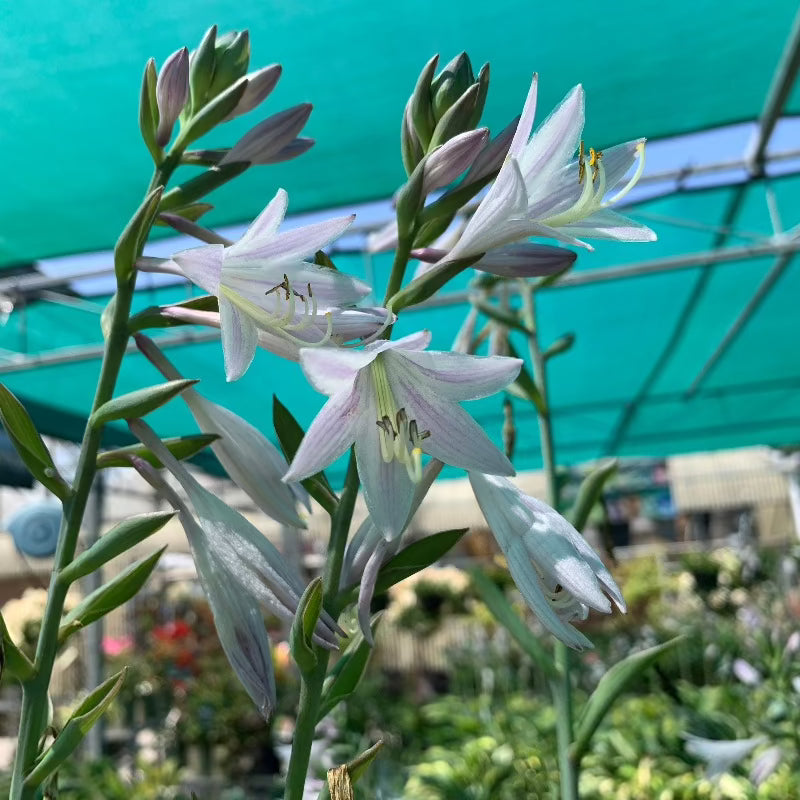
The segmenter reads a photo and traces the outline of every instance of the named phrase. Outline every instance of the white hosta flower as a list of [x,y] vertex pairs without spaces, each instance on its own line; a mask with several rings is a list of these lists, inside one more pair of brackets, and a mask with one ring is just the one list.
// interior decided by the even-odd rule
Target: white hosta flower
[[254,357],[260,329],[278,338],[303,346],[325,345],[341,333],[334,328],[334,311],[354,304],[369,293],[369,287],[357,280],[335,270],[318,266],[305,260],[334,240],[352,223],[354,216],[342,217],[278,233],[278,229],[285,215],[289,198],[284,190],[280,190],[239,241],[228,247],[216,243],[183,251],[174,255],[173,260],[188,279],[217,297],[227,380],[236,380],[245,372]]
[[459,468],[509,475],[515,474],[512,466],[475,421],[460,407],[459,402],[493,395],[516,378],[522,363],[519,359],[480,357],[448,352],[424,352],[430,341],[430,331],[422,331],[398,340],[374,342],[361,350],[302,349],[301,364],[308,380],[319,391],[330,397],[307,431],[284,480],[296,482],[325,468],[355,443],[356,460],[370,517],[387,541],[400,536],[412,506],[415,485],[422,480],[422,453]]
[[[289,467],[282,453],[254,426],[229,410],[206,399],[191,387],[181,394],[203,433],[215,434],[221,437],[211,444],[211,448],[230,478],[269,516],[285,525],[303,528],[307,526],[296,510],[297,501],[309,506],[308,495],[299,484],[286,485],[281,478]],[[153,341],[138,333],[134,338],[140,350],[169,381],[183,378]]]
[[712,778],[727,772],[746,757],[757,747],[766,741],[766,737],[761,736],[748,739],[730,740],[712,740],[690,734],[684,734],[686,752],[692,756],[706,763],[708,776]]
[[[644,163],[644,140],[634,140],[603,151],[586,150],[580,137],[584,126],[584,93],[581,86],[575,87],[531,138],[536,103],[537,79],[535,75],[505,163],[465,229],[461,238],[446,260],[465,258],[533,236],[552,238],[591,249],[580,237],[634,241],[652,241],[656,236],[650,229],[611,210],[633,187],[640,177]],[[625,177],[637,158],[639,163],[632,177],[626,181]],[[606,195],[620,187],[610,198]]]
[[[199,484],[183,465],[173,457],[149,427],[139,419],[129,422],[132,431],[159,459],[178,481],[188,497],[188,502],[183,501],[150,464],[137,460],[134,464],[140,472],[177,510],[188,539],[200,580],[212,610],[220,641],[235,672],[263,715],[269,718],[275,703],[275,690],[269,639],[259,607],[264,606],[272,613],[289,623],[293,621],[303,590],[302,582],[273,545],[245,518]],[[340,632],[334,621],[323,611],[313,637],[317,643],[332,649],[338,647],[335,632]]]
[[504,478],[470,471],[469,478],[481,510],[507,560],[510,573],[527,604],[547,629],[574,649],[592,648],[590,640],[568,623],[575,619],[586,619],[590,608],[603,613],[611,613],[610,597],[621,611],[625,612],[625,604],[617,584],[599,557],[575,528],[561,515],[545,503],[525,494]]
[[745,660],[741,658],[738,658],[733,661],[732,669],[734,676],[742,683],[749,686],[758,686],[762,681],[762,677],[758,670]]
[[773,746],[761,752],[752,765],[749,777],[752,783],[757,787],[767,780],[775,771],[780,764],[783,758],[783,754],[782,749],[778,746]]

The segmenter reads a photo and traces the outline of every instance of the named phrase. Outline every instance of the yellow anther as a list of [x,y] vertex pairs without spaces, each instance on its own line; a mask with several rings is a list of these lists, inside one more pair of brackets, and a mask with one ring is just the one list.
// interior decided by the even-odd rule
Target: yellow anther
[[585,175],[585,156],[584,141],[581,139],[579,147],[579,156],[578,160],[579,170],[579,184],[582,183]]
[[592,178],[593,182],[596,182],[599,171],[600,161],[603,155],[602,151],[591,148],[590,147],[589,154],[590,152],[589,165],[593,169]]

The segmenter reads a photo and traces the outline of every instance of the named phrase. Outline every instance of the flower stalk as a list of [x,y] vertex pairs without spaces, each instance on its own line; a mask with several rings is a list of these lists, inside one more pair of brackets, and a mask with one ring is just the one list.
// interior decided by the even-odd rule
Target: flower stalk
[[[547,483],[547,501],[553,508],[558,509],[559,489],[557,480],[555,450],[550,410],[545,357],[539,342],[536,316],[534,285],[526,281],[520,281],[520,292],[523,303],[523,319],[529,331],[528,338],[529,351],[533,368],[533,377],[542,402],[537,410],[543,466]],[[557,675],[549,682],[556,711],[556,731],[561,793],[561,800],[578,800],[579,764],[570,756],[570,749],[574,735],[572,688],[570,669],[570,652],[568,646],[557,638],[554,644],[555,663]]]

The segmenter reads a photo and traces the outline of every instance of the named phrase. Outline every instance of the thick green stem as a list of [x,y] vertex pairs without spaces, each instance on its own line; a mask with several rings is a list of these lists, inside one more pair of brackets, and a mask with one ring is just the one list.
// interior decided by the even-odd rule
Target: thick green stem
[[[37,756],[40,739],[46,727],[49,700],[48,693],[58,646],[58,634],[69,584],[62,579],[61,572],[74,558],[81,526],[96,470],[96,460],[102,437],[102,427],[87,423],[81,445],[71,496],[65,504],[45,611],[42,620],[34,662],[35,676],[22,684],[23,692],[17,750],[13,767],[10,800],[33,800],[39,787],[24,786],[24,776],[31,768]],[[135,285],[135,264],[130,264],[129,277],[118,278],[100,374],[90,414],[112,398],[129,337],[128,323]],[[154,174],[148,192],[157,185],[165,185],[179,160],[170,155]]]
[[[284,800],[302,800],[308,769],[315,728],[318,721],[322,691],[330,655],[329,651],[316,645],[317,665],[311,673],[302,677],[298,711],[286,781]],[[338,504],[331,521],[331,530],[323,579],[324,603],[329,613],[337,616],[339,610],[336,605],[346,545],[354,507],[359,487],[359,479],[354,452],[351,452],[346,481]]]
[[413,231],[412,235],[404,239],[399,240],[397,246],[384,301],[385,305],[400,289],[402,284],[409,258],[413,240]]
[[[521,293],[523,301],[523,317],[529,332],[528,342],[535,382],[542,401],[542,406],[538,414],[542,459],[547,482],[547,500],[557,510],[559,502],[559,490],[556,468],[556,459],[549,399],[546,367],[547,363],[539,342],[536,316],[534,287],[526,282],[521,282]],[[579,765],[569,756],[574,734],[571,676],[570,671],[570,653],[568,647],[558,639],[555,643],[555,662],[558,676],[549,683],[557,714],[556,723],[557,745],[561,792],[561,800],[578,800]]]

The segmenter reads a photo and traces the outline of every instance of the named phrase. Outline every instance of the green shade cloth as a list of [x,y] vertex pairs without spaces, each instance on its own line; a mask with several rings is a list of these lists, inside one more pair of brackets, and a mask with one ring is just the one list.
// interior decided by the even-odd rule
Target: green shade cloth
[[[800,259],[795,255],[772,290],[693,396],[685,396],[698,373],[773,265],[774,256],[703,266],[541,292],[537,303],[544,345],[569,331],[577,334],[573,349],[551,362],[552,401],[559,460],[568,465],[607,454],[652,456],[736,446],[800,442],[800,353],[800,317],[796,310],[800,292]],[[734,192],[745,192],[736,228],[767,237],[771,232],[763,183],[754,183],[745,188],[726,187],[679,194],[641,204],[631,214],[649,222],[654,215],[687,218],[699,229],[652,223],[660,238],[656,244],[597,243],[596,251],[579,255],[576,273],[710,249],[716,234],[702,227],[718,224]],[[208,398],[229,406],[271,436],[271,397],[274,392],[307,426],[325,399],[308,387],[298,366],[261,351],[242,381],[225,384],[219,342],[170,347],[168,354],[186,377],[201,377],[199,388]],[[73,363],[42,366],[0,375],[0,379],[27,404],[43,433],[79,439],[99,369],[97,357]],[[45,355],[55,347],[99,344],[99,313],[36,301],[23,312],[16,309],[0,332],[0,348]],[[398,325],[398,336],[426,326],[434,332],[434,348],[448,349],[468,308],[461,304],[405,314]],[[541,464],[535,414],[520,401],[514,400],[518,433],[516,465],[521,470]],[[149,418],[161,435],[178,435],[197,431],[181,400],[175,400]],[[385,285],[391,258],[381,254],[368,265],[362,256],[337,256],[338,267]],[[138,354],[130,357],[122,370],[119,394],[158,380],[156,372]],[[501,396],[465,404],[496,442],[500,442]],[[136,308],[186,299],[186,286],[147,290],[148,276],[141,274]],[[771,181],[779,209],[800,208],[800,175]],[[111,426],[108,441],[127,441],[125,428]],[[745,240],[732,236],[725,245],[740,246]],[[704,288],[689,307],[704,274]],[[340,463],[333,477],[342,478]]]
[[[520,111],[534,70],[540,72],[540,120],[574,84],[583,81],[587,92],[587,144],[603,147],[639,136],[662,137],[757,118],[796,11],[795,0],[772,0],[766,5],[743,0],[687,0],[654,4],[622,0],[604,6],[512,0],[408,0],[401,4],[346,0],[240,2],[153,0],[138,3],[41,0],[22,0],[4,5],[2,57],[0,61],[0,150],[4,154],[3,191],[0,200],[0,266],[51,256],[109,248],[141,198],[152,168],[137,129],[138,94],[144,63],[153,55],[160,63],[179,46],[195,47],[207,26],[218,22],[220,30],[251,29],[254,67],[277,61],[284,65],[284,77],[261,111],[212,137],[209,145],[230,144],[260,117],[306,100],[316,107],[305,133],[316,138],[318,144],[300,160],[254,171],[211,197],[220,209],[207,218],[212,225],[251,219],[281,185],[289,190],[293,212],[388,197],[402,179],[398,143],[401,112],[422,65],[437,51],[446,60],[466,48],[476,66],[491,60],[492,83],[485,121],[496,131]],[[786,111],[800,112],[800,97],[795,91]]]

